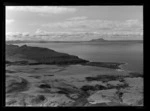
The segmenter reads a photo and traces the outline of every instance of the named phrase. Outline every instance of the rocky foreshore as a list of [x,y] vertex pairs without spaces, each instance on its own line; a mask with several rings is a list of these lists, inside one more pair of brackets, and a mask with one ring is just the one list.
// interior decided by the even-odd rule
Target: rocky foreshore
[[[73,107],[80,106],[84,107],[93,106],[143,106],[143,74],[136,72],[119,72],[113,69],[121,69],[118,67],[124,63],[100,62],[92,62],[78,58],[77,56],[61,53],[46,48],[30,47],[25,45],[20,47],[16,45],[6,45],[6,106],[35,106],[58,107],[56,106],[63,107]],[[71,65],[78,66],[71,70]],[[91,73],[89,70],[95,67]]]
[[[102,76],[101,75],[101,79],[99,79],[95,80],[94,77],[88,77],[83,81],[82,82],[78,82],[78,80],[74,80],[74,82],[70,83],[69,80],[65,79],[56,78],[50,77],[46,79],[37,78],[33,78],[30,76],[18,77],[16,74],[15,76],[11,74],[12,75],[6,76],[7,83],[6,81],[6,106],[45,106],[54,107],[58,106],[60,107],[64,107],[89,106],[142,106],[143,104],[143,79],[144,78],[135,76],[135,77],[131,76],[130,78],[130,75],[121,77],[115,76],[114,75],[112,80],[111,77],[113,77],[108,75]],[[93,78],[93,79],[89,81],[89,79],[87,78]],[[81,84],[78,87],[77,84]]]

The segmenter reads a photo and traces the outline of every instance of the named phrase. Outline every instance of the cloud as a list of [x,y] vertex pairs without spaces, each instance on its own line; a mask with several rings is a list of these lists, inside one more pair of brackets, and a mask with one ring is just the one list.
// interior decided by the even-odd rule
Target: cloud
[[133,39],[137,40],[141,39],[142,41],[143,37],[143,34],[139,32],[111,32],[107,33],[93,32],[75,32],[77,33],[71,32],[60,32],[58,33],[54,32],[50,32],[39,29],[38,28],[35,32],[35,34],[30,34],[27,32],[19,33],[21,32],[16,32],[14,33],[10,32],[6,33],[6,40],[26,40],[39,41],[43,40],[48,41],[85,41],[89,40],[94,39],[102,38],[110,40],[124,40],[128,39],[129,40]]
[[[90,20],[86,19],[82,20],[77,19],[75,20],[67,20],[63,22],[59,22],[46,24],[43,24],[41,28],[36,30],[35,33],[31,34],[30,34],[27,32],[22,33],[18,32],[14,33],[8,32],[10,33],[6,33],[6,40],[37,40],[56,41],[78,41],[96,39],[102,37],[113,40],[114,39],[142,39],[143,37],[143,24],[138,20],[134,20],[118,21],[102,20],[96,19],[98,20]],[[54,32],[53,33],[51,29],[55,29],[59,31]],[[117,36],[117,35],[121,35],[122,36]],[[45,27],[45,31],[44,29]]]
[[31,36],[29,32],[7,32],[6,35],[6,40],[25,40],[29,38]]
[[140,25],[140,23],[137,19],[133,20],[134,19],[130,20],[126,20],[125,24],[128,26],[139,25]]
[[79,16],[81,17],[75,17],[67,19],[68,20],[72,21],[75,20],[84,20],[88,18],[89,17],[83,16]]
[[[143,34],[143,23],[138,20],[132,20],[120,21],[102,20],[97,19],[97,20],[82,19],[82,20],[78,18],[79,19],[73,20],[67,20],[63,22],[58,22],[54,23],[44,24],[38,29],[32,34],[27,33],[29,32],[19,33],[21,32],[11,33],[6,33],[6,40],[38,40],[61,41],[69,41],[71,40],[78,41],[94,39],[102,37],[104,37],[107,39],[118,39],[122,37],[122,39],[126,39],[124,38],[131,39],[137,39],[142,38]],[[117,35],[124,35],[122,36],[115,36]],[[55,29],[56,31],[56,32],[52,30]],[[80,17],[83,18],[85,17]],[[132,36],[127,36],[130,35]]]
[[39,35],[40,34],[42,34],[46,32],[41,30],[42,29],[37,29],[35,33],[35,34]]
[[73,18],[65,21],[63,22],[58,22],[54,23],[44,24],[42,26],[47,28],[56,29],[72,31],[88,31],[86,32],[93,31],[103,31],[101,32],[105,31],[107,32],[118,31],[142,31],[143,27],[143,24],[141,23],[137,20],[118,21],[104,20],[95,19],[97,20],[89,20],[84,18],[86,17],[76,17],[78,18]]
[[53,33],[43,30],[39,29],[38,28],[35,32],[35,35],[38,36],[48,36]]
[[26,35],[24,36],[31,34],[28,32],[7,32],[6,35],[15,35],[13,36],[18,35]]
[[6,19],[6,24],[10,24],[14,22],[14,20],[12,19]]
[[69,7],[57,6],[8,6],[7,5],[6,10],[11,11],[17,11],[28,12],[32,12],[42,14],[58,14],[63,13],[74,12],[77,10],[74,8]]

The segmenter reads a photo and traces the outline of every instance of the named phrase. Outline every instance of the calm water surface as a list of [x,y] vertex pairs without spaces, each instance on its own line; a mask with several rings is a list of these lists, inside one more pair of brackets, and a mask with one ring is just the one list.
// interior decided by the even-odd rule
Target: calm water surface
[[[32,46],[44,47],[52,49],[59,52],[62,52],[74,55],[76,55],[81,58],[92,61],[101,62],[124,62],[129,64],[123,66],[123,69],[131,71],[142,72],[143,72],[143,43],[136,43],[130,42],[132,43],[126,42],[122,42],[124,43],[118,42],[111,42],[106,43],[101,42],[97,43],[26,43],[27,44],[27,45]],[[20,45],[26,44],[25,43],[21,43],[23,44],[17,44]]]

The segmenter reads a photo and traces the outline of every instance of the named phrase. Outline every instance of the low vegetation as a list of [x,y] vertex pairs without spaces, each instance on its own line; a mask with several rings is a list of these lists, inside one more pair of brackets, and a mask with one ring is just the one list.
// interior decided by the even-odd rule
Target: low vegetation
[[[116,69],[120,69],[120,67],[119,66],[124,63],[120,63],[104,62],[91,62],[87,60],[81,59],[80,58],[76,56],[63,53],[57,52],[53,50],[47,48],[33,47],[28,46],[24,45],[19,47],[20,46],[14,45],[6,45],[6,65],[38,65],[42,64],[57,65],[69,65],[78,64],[90,66],[104,67],[109,68]],[[22,60],[18,61],[18,60],[12,62],[7,60],[11,57],[26,59],[26,60]],[[28,60],[33,60],[37,62],[32,62],[26,61]]]

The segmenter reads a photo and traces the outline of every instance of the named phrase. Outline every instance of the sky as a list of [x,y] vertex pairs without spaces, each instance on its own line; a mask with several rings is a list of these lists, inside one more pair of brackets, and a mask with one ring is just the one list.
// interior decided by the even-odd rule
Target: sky
[[[105,39],[112,39],[110,40],[116,39],[142,39],[143,31],[143,7],[141,6],[6,6],[6,18],[5,22],[6,28],[6,40],[43,40],[58,41],[60,40],[65,41],[69,41],[73,40],[77,41],[88,40],[99,38],[102,36]],[[135,35],[133,36],[118,36],[118,38],[113,35]]]

